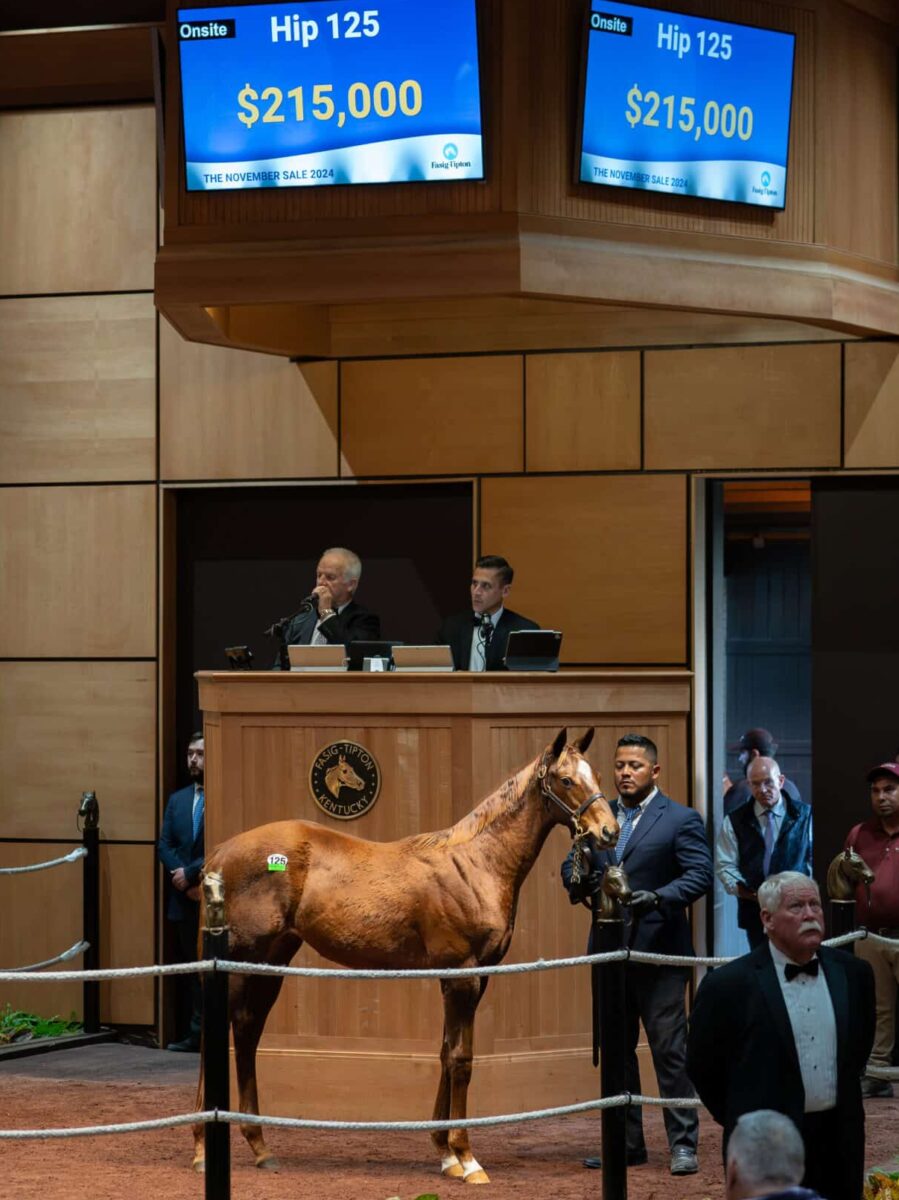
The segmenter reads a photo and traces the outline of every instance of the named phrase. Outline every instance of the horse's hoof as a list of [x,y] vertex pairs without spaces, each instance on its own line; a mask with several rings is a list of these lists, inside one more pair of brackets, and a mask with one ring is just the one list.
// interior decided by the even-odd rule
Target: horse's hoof
[[481,1168],[480,1168],[464,1176],[464,1182],[468,1184],[486,1184],[490,1182],[489,1175]]
[[192,1168],[196,1173],[205,1174],[205,1160],[202,1158],[197,1158],[192,1163]]
[[463,1166],[456,1160],[442,1167],[441,1170],[442,1175],[447,1178],[462,1178],[464,1174]]
[[276,1157],[271,1154],[266,1157],[256,1161],[256,1165],[257,1169],[263,1170],[280,1171],[280,1164]]

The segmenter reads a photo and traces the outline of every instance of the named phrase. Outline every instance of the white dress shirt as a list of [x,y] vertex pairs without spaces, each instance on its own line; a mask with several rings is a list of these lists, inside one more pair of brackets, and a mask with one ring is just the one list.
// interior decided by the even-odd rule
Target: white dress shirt
[[832,1002],[823,969],[819,968],[817,976],[801,974],[787,982],[784,967],[792,961],[769,941],[769,947],[793,1032],[805,1095],[804,1111],[808,1113],[824,1111],[835,1107],[837,1098],[837,1046],[836,1021]]
[[[486,670],[486,660],[487,644],[481,635],[482,625],[473,625],[469,664],[469,670],[475,672],[482,672]],[[505,607],[501,605],[493,614],[483,614],[491,621],[495,636],[495,630]]]

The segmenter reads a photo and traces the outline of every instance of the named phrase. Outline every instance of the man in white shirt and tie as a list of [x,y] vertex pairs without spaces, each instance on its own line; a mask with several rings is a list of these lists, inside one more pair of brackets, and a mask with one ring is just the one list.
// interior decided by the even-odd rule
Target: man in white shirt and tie
[[436,637],[437,643],[450,645],[455,669],[479,672],[503,669],[509,632],[540,628],[535,622],[505,606],[514,576],[513,568],[504,557],[488,554],[477,559],[470,583],[471,608],[445,619]]
[[864,1113],[860,1081],[874,1037],[874,986],[870,965],[843,951],[821,946],[824,932],[823,911],[817,884],[800,873],[787,871],[769,877],[759,888],[758,900],[767,941],[749,953],[706,975],[698,989],[691,1017],[686,1067],[702,1101],[723,1129],[725,1147],[741,1114],[768,1107],[791,1117],[804,1137],[806,1167],[802,1183],[832,1200],[859,1200],[864,1164]]
[[784,791],[784,777],[777,762],[771,757],[756,757],[749,765],[747,776],[752,798],[724,818],[716,845],[716,873],[726,891],[738,898],[738,925],[745,930],[751,949],[765,941],[757,899],[758,888],[769,875],[789,870],[810,876],[812,872],[812,830],[811,807],[800,799],[794,799]]
[[[171,885],[166,912],[174,936],[173,957],[178,963],[196,959],[199,915],[199,881],[204,859],[204,827],[205,805],[204,782],[205,747],[202,730],[193,734],[189,740],[187,762],[191,783],[169,796],[158,844],[158,856],[169,874]],[[198,974],[189,978],[191,1012],[188,1034],[167,1045],[166,1049],[180,1051],[199,1051],[202,1007],[202,993]]]

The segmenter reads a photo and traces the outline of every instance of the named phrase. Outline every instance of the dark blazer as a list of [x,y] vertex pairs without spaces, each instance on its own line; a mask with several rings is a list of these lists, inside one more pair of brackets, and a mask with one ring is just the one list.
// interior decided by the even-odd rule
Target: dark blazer
[[[380,640],[380,619],[376,614],[356,602],[351,600],[342,611],[322,623],[320,631],[330,645],[342,643],[346,646],[353,640]],[[314,609],[293,618],[285,631],[286,645],[309,645],[319,616]]]
[[[437,644],[450,644],[455,670],[469,670],[472,634],[474,629],[472,609],[447,618],[441,626],[436,638]],[[506,669],[503,663],[509,632],[541,628],[536,622],[505,607],[487,648],[486,669],[492,671]]]
[[[183,866],[190,887],[198,884],[204,859],[204,822],[202,822],[197,837],[193,837],[193,813],[194,785],[190,784],[171,795],[167,804],[158,844],[158,857],[169,873]],[[198,901],[193,901],[176,888],[171,887],[166,916],[171,920],[182,920],[193,916],[198,910]]]
[[[621,862],[632,890],[656,891],[661,901],[660,907],[634,922],[626,909],[626,944],[636,950],[678,955],[690,955],[693,951],[687,907],[710,890],[714,879],[711,853],[702,820],[697,811],[678,804],[659,791],[644,811],[628,841]],[[594,871],[601,871],[617,862],[614,853],[606,851],[595,855]],[[562,866],[563,882],[570,893],[572,849]],[[618,801],[613,806],[617,813]],[[573,903],[580,897],[572,896]]]
[[[767,941],[755,950],[706,975],[698,989],[692,1010],[686,1067],[701,1099],[724,1130],[725,1143],[741,1114],[763,1108],[781,1111],[803,1128],[804,1094],[794,1037]],[[873,975],[869,964],[843,951],[822,946],[818,953],[834,1009],[837,1037],[837,1105],[840,1121],[840,1144],[833,1147],[834,1163],[843,1158],[849,1166],[849,1176],[861,1182],[863,1166],[864,1118],[860,1082],[873,1042],[875,1020]]]

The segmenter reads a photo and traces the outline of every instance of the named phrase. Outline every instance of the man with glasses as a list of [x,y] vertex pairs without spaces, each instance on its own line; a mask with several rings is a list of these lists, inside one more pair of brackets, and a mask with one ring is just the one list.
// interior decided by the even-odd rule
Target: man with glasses
[[785,793],[783,775],[777,762],[772,757],[757,757],[750,761],[747,773],[752,799],[725,816],[716,844],[716,873],[726,891],[738,899],[738,924],[746,933],[750,948],[754,949],[765,941],[757,897],[758,888],[768,876],[785,871],[793,871],[808,876],[812,875],[812,826],[810,805]]

